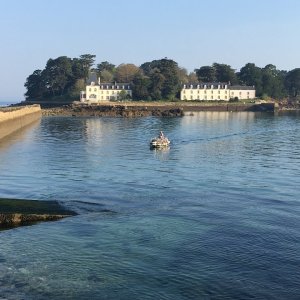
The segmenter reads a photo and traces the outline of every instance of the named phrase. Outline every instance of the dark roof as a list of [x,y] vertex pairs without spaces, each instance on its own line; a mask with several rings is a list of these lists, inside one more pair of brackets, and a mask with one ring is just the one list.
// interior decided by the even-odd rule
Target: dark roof
[[229,87],[231,88],[229,89],[234,90],[255,90],[255,87],[253,86],[247,86],[237,85],[233,85]]
[[109,89],[116,88],[118,85],[121,90],[124,85],[124,89],[130,89],[131,87],[132,86],[128,83],[116,83],[118,82],[112,83],[107,83],[103,82],[103,84],[102,81],[100,84],[100,88],[107,89]]
[[198,84],[199,85],[201,89],[202,87],[203,89],[206,84],[206,86],[209,90],[213,84],[213,89],[218,89],[219,84],[222,87],[220,88],[225,88],[225,85],[227,85],[227,88],[231,90],[255,90],[255,87],[253,86],[234,85],[229,84],[231,83],[225,82],[209,82],[205,83],[201,82],[202,83],[188,83],[183,85],[183,86],[185,85],[187,89],[192,87],[191,86],[191,85],[193,86],[192,89],[197,89]]
[[191,87],[192,84],[193,88],[192,86],[193,89],[197,89],[197,86],[200,86],[200,88],[204,88],[205,85],[208,89],[209,88],[213,85],[213,89],[218,89],[218,87],[219,85],[224,88],[226,84],[228,88],[230,85],[229,83],[225,82],[206,82],[208,83],[200,82],[202,83],[197,82],[195,83],[188,83],[183,85],[183,86],[185,85],[187,89],[188,88],[192,88]]

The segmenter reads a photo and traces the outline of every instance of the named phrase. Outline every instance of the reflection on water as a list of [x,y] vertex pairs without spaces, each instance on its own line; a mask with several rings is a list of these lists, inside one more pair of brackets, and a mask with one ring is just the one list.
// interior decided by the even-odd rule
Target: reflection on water
[[41,120],[39,119],[14,132],[8,136],[4,137],[5,138],[0,139],[0,151],[4,151],[5,149],[10,147],[12,144],[16,143],[20,143],[24,142],[25,139],[29,139],[29,143],[32,136],[32,132],[37,129],[40,125]]
[[[80,215],[57,222],[40,224],[32,227],[1,232],[0,255],[0,295],[6,299],[265,299],[297,299],[300,292],[298,267],[300,262],[299,250],[300,228],[299,182],[300,146],[299,116],[293,114],[277,115],[257,113],[201,112],[181,118],[139,118],[135,119],[46,117],[19,137],[12,135],[0,143],[0,196],[33,199],[55,199],[76,210]],[[170,149],[149,150],[149,140],[162,129],[171,141]]]

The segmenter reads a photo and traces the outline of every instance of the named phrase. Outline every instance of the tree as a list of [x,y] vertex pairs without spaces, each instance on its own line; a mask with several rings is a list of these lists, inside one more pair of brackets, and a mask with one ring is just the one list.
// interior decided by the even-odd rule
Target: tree
[[71,59],[65,56],[62,56],[55,59],[49,59],[46,65],[46,67],[42,74],[46,83],[46,87],[51,90],[53,96],[58,95],[64,95],[66,87],[71,85],[73,76],[72,71],[72,63]]
[[238,82],[237,76],[234,69],[232,69],[230,65],[224,64],[214,63],[212,67],[214,68],[215,72],[216,81],[221,82],[229,82],[232,84],[237,84]]
[[114,79],[115,65],[110,63],[106,61],[97,64],[96,72],[99,77],[100,75],[101,81],[106,82],[112,82]]
[[106,61],[103,62],[99,63],[101,64],[97,64],[97,69],[98,73],[100,73],[105,70],[110,72],[113,73],[115,69],[115,65],[110,63]]
[[296,68],[288,72],[286,76],[285,83],[286,87],[288,91],[289,96],[295,98],[299,97],[300,89],[300,68]]
[[178,77],[180,84],[185,84],[189,82],[189,77],[187,73],[187,70],[184,68],[179,68],[179,66],[177,71],[178,73]]
[[148,100],[150,96],[149,93],[149,88],[151,83],[149,77],[142,75],[144,74],[138,73],[137,73],[134,78],[132,84],[132,89],[133,99],[136,100]]
[[107,70],[103,70],[102,72],[101,70],[100,76],[101,82],[112,82],[114,80],[114,76],[111,72]]
[[94,65],[96,55],[86,54],[82,54],[84,55],[80,55],[80,60],[79,58],[82,67],[85,80],[88,78],[91,67]]
[[269,64],[262,69],[262,85],[263,93],[273,98],[281,98],[284,94],[284,78],[282,77],[282,73],[278,70],[277,70],[275,65]]
[[198,69],[195,69],[195,72],[197,76],[199,81],[202,82],[215,82],[216,80],[216,71],[214,67],[210,66],[203,66]]
[[256,95],[261,96],[263,92],[262,81],[262,69],[258,67],[253,63],[248,63],[243,67],[241,68],[239,74],[238,72],[238,77],[240,81],[241,84],[251,86],[255,86],[256,90]]
[[44,95],[43,94],[45,91],[44,83],[41,70],[35,70],[32,74],[28,76],[24,85],[25,86],[27,90],[25,94],[26,99],[35,99],[40,98]]
[[188,82],[194,83],[198,82],[198,78],[195,72],[190,72],[188,75]]
[[136,66],[133,64],[122,64],[118,66],[115,71],[115,80],[118,82],[124,82],[128,83],[132,82],[132,81],[137,73],[140,72],[140,69]]
[[150,77],[151,82],[150,91],[151,97],[154,99],[174,99],[178,95],[180,88],[180,84],[179,69],[178,64],[174,61],[170,59],[164,58],[165,59],[155,60],[151,62],[147,62],[141,65],[141,69],[143,70],[145,75]]

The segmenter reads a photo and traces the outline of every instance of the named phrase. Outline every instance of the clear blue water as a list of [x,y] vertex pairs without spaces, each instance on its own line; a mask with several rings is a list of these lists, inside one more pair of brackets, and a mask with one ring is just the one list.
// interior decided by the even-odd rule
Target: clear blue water
[[[178,118],[140,118],[136,119],[45,117],[39,122],[0,141],[0,197],[35,199],[55,199],[77,211],[80,215],[57,222],[52,222],[0,232],[0,298],[9,299],[218,299],[300,299],[300,115],[294,114],[215,113],[205,112]],[[150,151],[148,143],[162,128],[172,142],[170,149],[163,151]]]

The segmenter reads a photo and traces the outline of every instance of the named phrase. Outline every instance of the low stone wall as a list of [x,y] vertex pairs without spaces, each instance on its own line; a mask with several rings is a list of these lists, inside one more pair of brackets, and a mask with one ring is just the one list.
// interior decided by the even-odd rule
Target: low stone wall
[[41,117],[41,109],[40,105],[29,105],[31,106],[10,107],[0,108],[0,139],[24,127],[37,120]]

